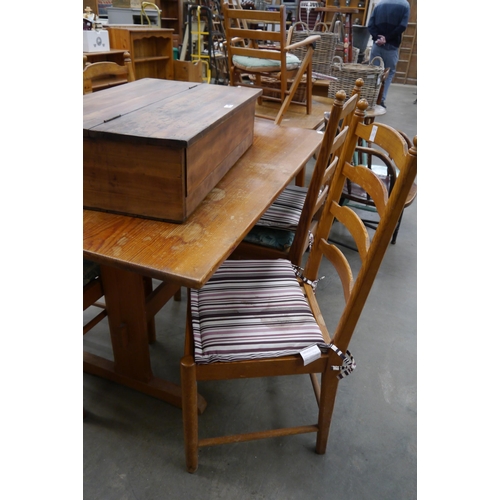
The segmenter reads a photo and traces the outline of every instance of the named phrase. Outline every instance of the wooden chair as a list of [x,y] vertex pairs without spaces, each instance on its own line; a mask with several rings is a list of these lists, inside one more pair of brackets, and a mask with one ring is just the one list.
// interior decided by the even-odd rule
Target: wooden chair
[[134,81],[135,77],[132,63],[129,52],[124,52],[124,66],[115,63],[106,61],[93,63],[86,63],[84,54],[83,85],[83,95],[91,93],[95,90],[100,90],[128,82]]
[[[275,120],[275,124],[280,124],[291,102],[305,106],[307,115],[311,113],[312,105],[312,58],[315,42],[320,39],[319,35],[310,36],[299,42],[290,44],[291,32],[287,36],[286,27],[286,13],[285,6],[281,5],[278,11],[262,11],[233,8],[223,3],[224,26],[226,35],[230,83],[231,86],[246,86],[262,88],[266,99],[282,103]],[[304,76],[305,78],[305,101],[294,101],[295,95]],[[290,51],[307,45],[308,49],[302,61]],[[248,29],[255,25],[262,26],[275,25],[277,29]]]
[[356,108],[356,104],[360,94],[363,83],[363,79],[358,79],[350,99],[345,102],[345,91],[339,91],[328,114],[332,119],[328,120],[310,182],[308,187],[288,186],[261,218],[231,255],[231,259],[258,259],[281,258],[289,259],[293,264],[300,265],[304,254],[313,240],[322,209],[328,193],[328,187],[338,160],[338,155],[342,143],[337,134],[348,125]]
[[[394,186],[399,172],[394,160],[388,153],[377,148],[371,147],[371,143],[363,141],[366,146],[357,146],[354,155],[353,162],[358,165],[363,164],[376,173],[378,177],[384,184],[390,194]],[[360,186],[354,182],[347,181],[344,187],[340,203],[361,210],[369,212],[377,212],[374,201],[369,194]],[[417,193],[417,184],[414,182],[408,194],[404,207],[405,209],[412,204],[416,197]],[[395,244],[401,224],[404,210],[401,214],[391,240],[391,244]],[[376,229],[379,223],[378,219],[362,219],[366,227]],[[401,131],[398,131],[410,148],[412,143],[409,137]]]
[[344,135],[347,131],[347,124],[355,109],[358,96],[354,95],[345,103],[345,91],[339,91],[333,104],[331,114],[332,118],[328,123],[308,187],[288,186],[279,196],[231,255],[230,259],[256,259],[285,258],[297,265],[301,265],[303,256],[312,243],[317,226],[328,192],[329,185],[338,160],[339,153],[344,141],[344,136],[339,134],[339,123],[343,122]]
[[[362,123],[368,103],[364,99],[359,101],[348,131],[340,162],[335,171],[312,250],[304,271],[285,259],[243,261],[227,260],[201,290],[191,290],[189,298],[185,353],[181,363],[181,377],[186,464],[189,472],[196,471],[198,464],[198,449],[205,446],[304,433],[316,433],[316,453],[325,454],[338,383],[340,379],[350,374],[356,365],[348,349],[350,341],[416,175],[416,137],[413,146],[409,151],[406,141],[396,130],[384,125],[366,125]],[[197,381],[310,374],[319,409],[312,423],[296,427],[257,431],[251,433],[200,439],[198,434]],[[401,171],[390,194],[373,172],[363,166],[354,166],[343,159],[352,157],[358,137],[372,138],[373,142],[390,151]],[[339,313],[340,319],[334,329],[328,330],[316,299],[315,290],[321,261],[332,264],[340,279],[339,292],[345,298],[345,306]],[[381,217],[381,222],[371,241],[364,224],[350,208],[338,204],[346,178],[363,186],[375,200]],[[361,268],[355,277],[345,256],[339,248],[327,241],[334,219],[351,233],[359,249]],[[319,372],[322,378],[320,384],[315,377]],[[248,420],[248,415],[241,415],[241,419]]]

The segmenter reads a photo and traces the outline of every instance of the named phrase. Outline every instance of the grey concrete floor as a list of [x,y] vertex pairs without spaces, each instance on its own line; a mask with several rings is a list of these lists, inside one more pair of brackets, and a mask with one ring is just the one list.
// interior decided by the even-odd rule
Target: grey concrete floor
[[[83,498],[88,500],[169,499],[270,499],[277,500],[332,499],[355,500],[408,500],[417,498],[417,202],[405,211],[397,243],[390,246],[360,320],[350,347],[357,363],[355,372],[340,383],[327,453],[321,456],[314,453],[315,435],[310,434],[205,448],[200,451],[200,466],[194,475],[185,470],[181,410],[153,398],[95,376],[83,374],[83,404],[88,414],[83,421]],[[200,436],[247,431],[315,422],[317,407],[307,376],[200,383],[199,389],[210,404],[200,419]],[[156,317],[157,341],[151,348],[152,367],[156,375],[180,383],[179,362],[183,350],[186,298],[184,290],[182,302],[169,302]],[[377,121],[389,124],[413,137],[417,131],[416,86],[391,85],[387,100],[388,112]],[[338,289],[329,269],[319,285],[317,293],[327,320],[333,320],[340,304]],[[104,321],[83,338],[86,350],[112,358],[106,322]],[[346,250],[348,257],[356,264],[356,253]],[[342,240],[343,234],[335,234],[335,225],[331,236]]]

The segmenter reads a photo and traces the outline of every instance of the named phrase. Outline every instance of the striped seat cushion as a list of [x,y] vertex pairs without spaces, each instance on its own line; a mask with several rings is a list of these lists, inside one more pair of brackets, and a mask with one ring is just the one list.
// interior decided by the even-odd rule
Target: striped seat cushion
[[275,260],[227,260],[201,290],[191,289],[191,308],[194,339],[195,361],[202,364],[274,357],[297,354],[300,350],[310,345],[324,342],[323,337],[300,287],[290,262],[283,259]]
[[307,194],[307,188],[296,186],[288,186],[278,197],[255,225],[269,227],[296,231],[300,218]]

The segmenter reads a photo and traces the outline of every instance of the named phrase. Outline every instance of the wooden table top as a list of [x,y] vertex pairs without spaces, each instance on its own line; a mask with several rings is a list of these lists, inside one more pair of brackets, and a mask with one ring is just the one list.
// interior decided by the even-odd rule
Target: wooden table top
[[207,196],[193,214],[182,224],[171,223],[87,210],[83,210],[83,251],[84,257],[97,262],[162,280],[169,280],[184,286],[200,288],[230,254],[272,202],[301,169],[320,145],[322,135],[312,130],[276,126],[271,120],[255,119],[254,143]]
[[[311,114],[306,115],[304,106],[292,103],[288,109],[280,125],[283,127],[295,127],[318,130],[324,125],[324,112],[330,112],[333,105],[333,99],[324,96],[312,95],[312,107]],[[282,104],[276,102],[263,100],[262,104],[256,104],[256,114],[273,119]]]

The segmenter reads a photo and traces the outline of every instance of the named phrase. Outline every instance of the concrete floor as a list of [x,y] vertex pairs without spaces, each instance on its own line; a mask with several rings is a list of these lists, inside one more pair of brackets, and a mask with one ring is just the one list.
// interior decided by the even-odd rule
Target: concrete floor
[[[88,500],[169,499],[240,499],[304,500],[312,498],[354,500],[409,500],[417,497],[417,202],[405,211],[397,243],[389,248],[350,346],[357,363],[357,370],[340,384],[327,453],[321,457],[314,452],[315,434],[309,434],[201,449],[199,470],[192,475],[185,470],[181,410],[153,398],[91,375],[83,374],[83,404],[88,414],[83,423],[83,498]],[[210,404],[200,419],[200,435],[205,436],[313,422],[318,412],[308,377],[292,377],[201,383],[200,390]],[[156,375],[179,383],[179,362],[183,348],[186,296],[184,291],[182,303],[170,301],[156,317],[158,341],[151,348],[152,365]],[[393,84],[387,99],[388,113],[378,120],[400,129],[413,138],[417,131],[416,87]],[[111,358],[106,320],[84,337],[85,349]],[[327,320],[335,313],[338,297],[328,272],[317,291]],[[332,238],[342,238],[333,227]],[[349,258],[356,259],[355,252],[346,251]]]

